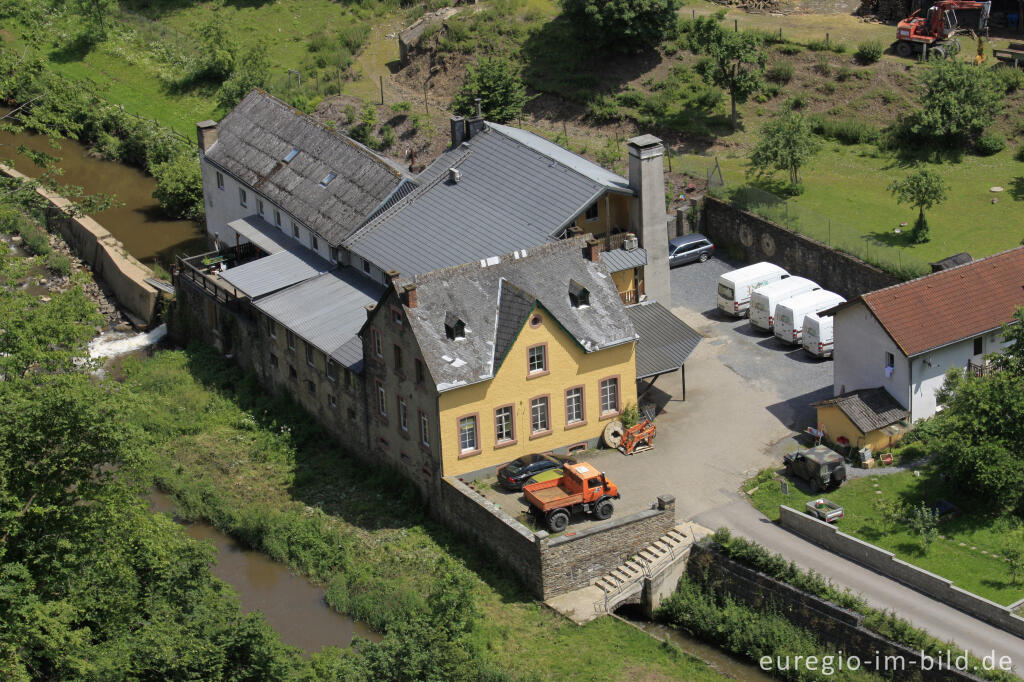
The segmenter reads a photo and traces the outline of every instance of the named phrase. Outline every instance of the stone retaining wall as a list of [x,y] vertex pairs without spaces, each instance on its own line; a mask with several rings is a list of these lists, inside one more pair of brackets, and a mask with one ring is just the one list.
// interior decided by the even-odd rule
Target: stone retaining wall
[[955,586],[952,581],[936,575],[898,559],[890,552],[841,532],[835,526],[780,504],[780,521],[781,525],[827,549],[855,561],[970,615],[1019,637],[1024,637],[1024,619],[1014,614],[1010,607],[1003,606]]
[[757,215],[743,211],[715,197],[705,197],[704,233],[719,247],[740,253],[746,262],[770,261],[792,273],[816,281],[823,287],[850,299],[862,294],[899,283],[901,279],[855,257],[835,250],[809,237],[792,231]]
[[893,661],[892,668],[898,667],[900,661],[905,662],[905,669],[891,674],[896,679],[920,679],[928,681],[972,681],[981,679],[960,670],[926,670],[920,666],[921,652],[888,639],[861,625],[863,616],[749,568],[710,548],[697,543],[693,548],[687,569],[688,575],[695,581],[712,586],[716,591],[726,593],[735,600],[759,611],[770,607],[794,624],[812,632],[822,641],[835,647],[833,651],[821,651],[823,655],[855,656],[861,661]]
[[[147,326],[153,319],[159,294],[157,289],[146,283],[145,279],[154,277],[152,270],[130,255],[124,248],[122,243],[115,238],[100,224],[88,216],[74,217],[64,211],[73,204],[67,199],[42,188],[36,188],[37,193],[50,203],[46,211],[47,227],[60,233],[76,255],[90,265],[95,276],[100,278],[110,287],[122,307]],[[27,179],[25,175],[0,163],[0,173],[12,178]]]
[[546,599],[587,586],[595,579],[615,568],[675,526],[674,497],[663,495],[651,509],[618,517],[607,523],[577,531],[571,526],[565,534],[553,538],[544,530],[534,532],[459,479],[453,477],[442,480],[440,496],[431,502],[434,514],[449,527],[486,548],[516,575],[527,589],[539,598]]

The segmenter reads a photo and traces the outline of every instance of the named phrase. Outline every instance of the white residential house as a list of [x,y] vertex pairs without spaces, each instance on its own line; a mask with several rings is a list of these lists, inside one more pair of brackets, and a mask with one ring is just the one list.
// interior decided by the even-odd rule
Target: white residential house
[[937,411],[935,392],[942,386],[945,373],[952,367],[979,372],[985,371],[984,355],[1003,350],[1005,344],[1001,331],[1002,325],[1010,321],[1016,309],[1024,305],[1024,246],[861,296],[826,312],[835,316],[834,396],[856,390],[883,387],[909,412],[912,421],[929,417]]

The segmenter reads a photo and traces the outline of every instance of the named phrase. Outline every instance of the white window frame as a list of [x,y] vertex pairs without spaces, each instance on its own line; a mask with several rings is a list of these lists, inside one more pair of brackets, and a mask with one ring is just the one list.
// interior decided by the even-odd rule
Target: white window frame
[[532,399],[530,403],[531,413],[531,431],[533,434],[544,433],[551,430],[550,419],[550,401],[547,396],[543,396]]
[[459,419],[458,427],[460,450],[461,453],[472,452],[479,450],[478,418],[475,416],[464,417]]
[[[528,350],[528,373],[531,374],[548,371],[546,352],[546,345],[531,346]],[[539,366],[535,366],[537,358],[539,361]],[[535,351],[539,351],[539,355],[535,356]]]
[[400,427],[404,432],[408,433],[408,410],[406,401],[403,397],[399,396],[398,400],[399,414],[399,421]]
[[[565,393],[566,407],[566,424],[571,425],[581,423],[585,420],[584,391],[582,386],[578,386],[567,389]],[[570,405],[570,400],[574,393],[579,402],[574,407]]]
[[[620,412],[620,403],[619,380],[615,377],[605,379],[601,380],[599,387],[600,409],[602,415]],[[608,402],[613,396],[615,401]]]
[[514,410],[512,405],[506,405],[495,409],[494,413],[495,425],[495,443],[500,444],[511,442],[515,440],[514,423]]

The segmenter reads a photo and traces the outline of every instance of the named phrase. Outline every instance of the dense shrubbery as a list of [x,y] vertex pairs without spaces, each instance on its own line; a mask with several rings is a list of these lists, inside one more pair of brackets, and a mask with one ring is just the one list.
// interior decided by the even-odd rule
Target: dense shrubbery
[[618,50],[627,50],[654,46],[669,37],[676,26],[679,0],[560,0],[563,13],[586,38],[580,45],[588,44]]
[[455,112],[467,116],[476,115],[476,98],[480,99],[481,112],[485,119],[501,123],[511,122],[520,116],[527,101],[526,89],[515,65],[507,59],[500,57],[483,57],[473,66],[468,67],[467,74],[462,86],[453,98],[452,105]]
[[882,43],[878,41],[869,41],[859,44],[854,55],[858,62],[865,64],[870,64],[878,61],[881,57],[884,51]]
[[766,79],[774,83],[785,84],[789,83],[794,74],[794,67],[793,63],[787,60],[779,60],[767,68],[765,75]]
[[1005,148],[1006,144],[1005,138],[997,133],[988,132],[981,135],[976,141],[974,145],[975,152],[982,156],[991,156],[1001,151]]
[[833,139],[844,144],[852,144],[871,143],[878,139],[879,131],[862,119],[838,118],[821,114],[812,114],[807,117],[814,133],[828,139]]

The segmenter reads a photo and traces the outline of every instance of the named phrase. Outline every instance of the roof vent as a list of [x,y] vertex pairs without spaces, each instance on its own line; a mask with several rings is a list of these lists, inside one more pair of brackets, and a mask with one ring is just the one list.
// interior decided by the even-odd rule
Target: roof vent
[[448,169],[449,177],[449,181],[454,184],[456,184],[460,182],[462,178],[462,173],[460,169],[452,167]]
[[570,280],[569,285],[569,295],[571,306],[574,308],[581,308],[589,305],[589,291],[575,280]]
[[465,338],[465,323],[449,310],[445,315],[445,333],[447,338],[451,340],[461,339]]
[[288,153],[283,159],[283,163],[289,163],[298,155],[299,151],[297,148],[292,148]]

